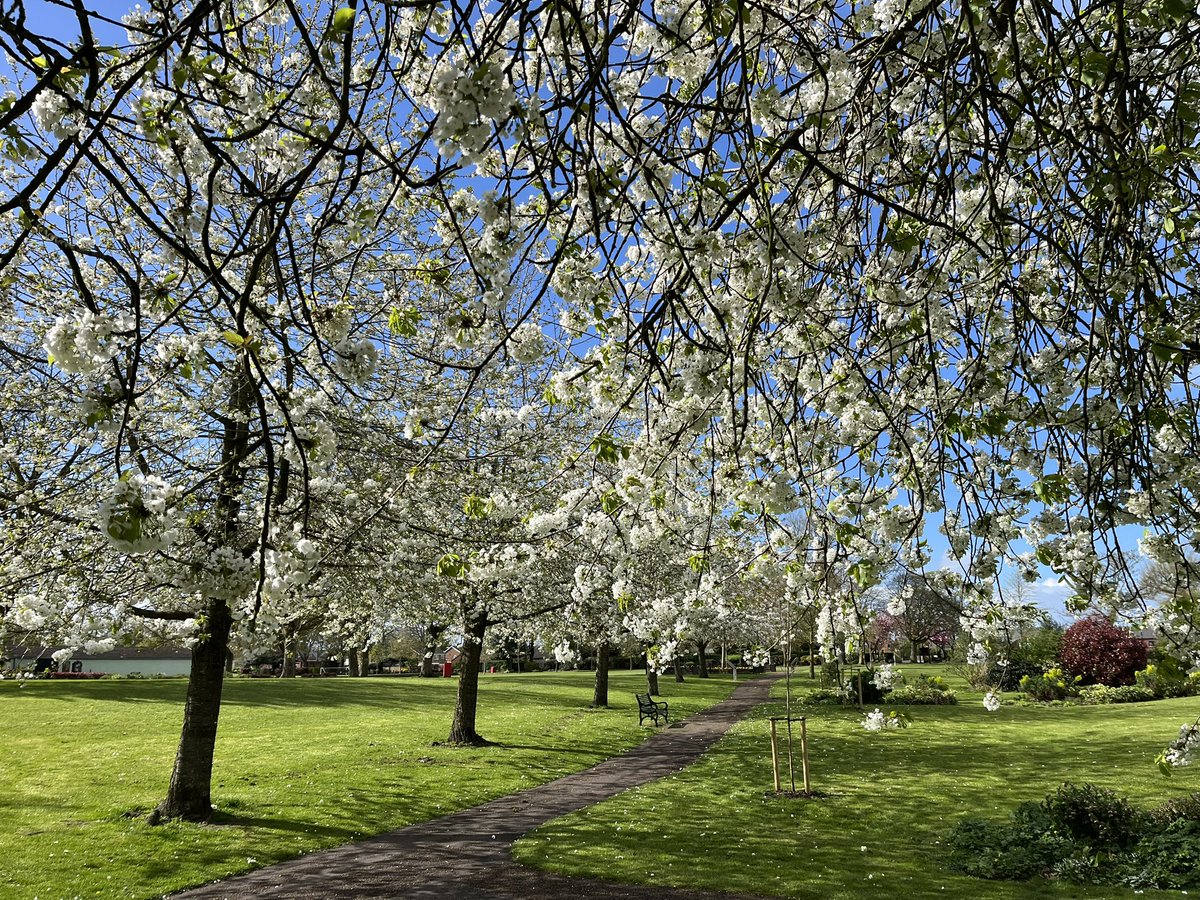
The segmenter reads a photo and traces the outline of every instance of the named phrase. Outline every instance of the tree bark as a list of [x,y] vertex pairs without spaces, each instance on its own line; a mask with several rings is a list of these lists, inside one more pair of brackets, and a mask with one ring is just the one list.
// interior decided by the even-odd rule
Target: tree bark
[[676,683],[684,683],[685,679],[680,663],[676,660],[672,666]]
[[281,674],[282,678],[294,678],[296,674],[295,642],[296,638],[294,629],[290,626],[285,626],[284,630],[283,645],[283,660]]
[[367,677],[370,673],[370,652],[368,647],[357,651],[359,658],[359,677]]
[[484,613],[467,622],[462,656],[459,660],[460,670],[456,704],[448,741],[452,744],[469,745],[479,745],[487,743],[476,731],[476,718],[478,698],[479,672],[483,641],[488,623]]
[[420,673],[421,677],[435,677],[438,673],[434,671],[433,657],[436,652],[439,639],[446,629],[438,623],[431,623],[426,626],[424,652],[422,656]]
[[348,664],[348,673],[350,677],[357,677],[359,674],[359,660],[357,648],[353,648],[349,651],[347,660]]
[[224,600],[210,600],[206,608],[206,631],[193,649],[181,737],[166,797],[151,815],[151,822],[176,818],[198,821],[206,820],[212,813],[211,782],[215,742],[221,703],[226,654],[232,621],[229,609]]
[[[193,648],[181,737],[166,797],[147,819],[152,823],[173,818],[201,821],[212,814],[211,787],[213,760],[232,617],[224,599],[209,598],[205,603],[202,635]],[[244,484],[244,461],[250,437],[248,413],[253,403],[254,383],[248,355],[243,355],[237,362],[229,406],[236,414],[222,418],[221,466],[214,509],[217,528],[214,535],[223,547],[237,546],[238,522]]]
[[709,678],[709,673],[706,656],[707,642],[703,641],[697,641],[696,644],[698,652],[698,674],[700,678]]
[[608,704],[609,671],[610,663],[610,655],[611,649],[609,643],[605,642],[599,645],[597,649],[597,662],[595,676],[593,700],[591,704],[591,708],[607,708]]
[[646,670],[648,690],[648,694],[652,696],[658,696],[660,693],[658,679],[658,673],[652,669],[647,656],[646,665]]

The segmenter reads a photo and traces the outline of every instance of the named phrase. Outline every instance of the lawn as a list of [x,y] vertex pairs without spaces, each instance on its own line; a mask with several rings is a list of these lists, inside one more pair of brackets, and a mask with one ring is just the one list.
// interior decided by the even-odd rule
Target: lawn
[[[518,860],[566,874],[823,900],[893,896],[909,898],[1133,898],[1131,889],[1086,887],[1041,881],[1021,884],[975,880],[946,871],[942,841],[953,822],[966,814],[1003,818],[1021,801],[1038,800],[1065,781],[1094,781],[1148,805],[1200,789],[1200,773],[1183,770],[1168,780],[1158,773],[1153,758],[1177,734],[1180,723],[1194,719],[1200,703],[1196,698],[1117,706],[1069,707],[1004,707],[994,714],[983,710],[980,694],[968,692],[961,681],[956,686],[961,704],[951,707],[907,707],[914,725],[900,732],[868,733],[861,728],[862,713],[835,707],[807,706],[814,788],[829,795],[816,801],[772,796],[767,715],[782,713],[782,703],[758,709],[694,766],[678,774],[548,824],[516,844]],[[1141,897],[1179,896],[1179,892],[1145,891]],[[935,671],[933,667],[901,666],[904,672]]]
[[[461,809],[582,769],[642,740],[649,729],[639,728],[633,692],[645,684],[641,672],[614,672],[609,692],[614,709],[590,712],[591,674],[489,675],[482,679],[478,730],[498,745],[474,750],[431,746],[448,734],[456,684],[454,679],[231,680],[226,687],[214,778],[214,800],[221,813],[212,825],[173,823],[154,828],[123,814],[149,810],[164,795],[182,716],[184,680],[105,680],[93,682],[0,682],[0,896],[6,898],[148,898]],[[673,713],[688,714],[724,698],[733,686],[728,678],[675,683],[668,678],[661,681]]]

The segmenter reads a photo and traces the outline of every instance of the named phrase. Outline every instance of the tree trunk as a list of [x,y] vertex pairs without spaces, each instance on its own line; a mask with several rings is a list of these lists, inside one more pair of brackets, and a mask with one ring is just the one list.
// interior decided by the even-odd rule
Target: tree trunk
[[658,696],[660,693],[658,679],[658,674],[650,665],[648,657],[646,663],[646,670],[648,690],[648,694],[652,696]]
[[675,661],[672,666],[676,683],[684,683],[685,680],[683,671],[679,662]]
[[427,625],[425,629],[425,642],[420,671],[421,677],[435,677],[438,673],[434,669],[433,657],[436,652],[440,637],[446,629],[439,623],[434,622]]
[[460,669],[456,705],[448,742],[452,744],[479,745],[487,742],[475,731],[478,696],[479,674],[483,640],[488,623],[485,613],[468,621],[464,639],[463,654],[459,660]]
[[357,648],[352,648],[348,654],[348,661],[349,677],[358,677],[359,673],[359,658]]
[[696,644],[698,652],[698,674],[700,678],[709,678],[709,674],[706,656],[707,643],[702,641],[697,641]]
[[359,653],[359,676],[366,678],[370,673],[370,653],[369,648],[363,648]]
[[815,680],[816,676],[815,663],[815,652],[816,640],[815,629],[810,630],[808,650],[809,656],[809,668],[810,680]]
[[210,600],[206,609],[206,632],[193,648],[181,737],[166,797],[151,816],[150,821],[178,818],[201,822],[211,815],[211,779],[216,735],[221,704],[225,660],[232,620],[229,609],[223,600]]
[[285,626],[284,630],[283,647],[283,660],[281,674],[281,678],[290,678],[295,677],[296,673],[295,642],[296,635],[292,626]]
[[[164,819],[204,820],[212,814],[211,793],[212,768],[232,616],[225,600],[210,598],[205,602],[203,632],[193,648],[181,736],[166,797],[147,819],[152,824]],[[214,510],[217,526],[215,535],[224,547],[236,547],[244,477],[244,462],[250,437],[248,412],[253,402],[254,382],[248,354],[238,359],[229,405],[232,411],[240,414],[222,417],[221,467]]]
[[597,662],[595,676],[593,700],[591,704],[591,708],[606,708],[608,704],[608,696],[610,653],[611,649],[609,643],[605,642],[599,645],[597,651]]

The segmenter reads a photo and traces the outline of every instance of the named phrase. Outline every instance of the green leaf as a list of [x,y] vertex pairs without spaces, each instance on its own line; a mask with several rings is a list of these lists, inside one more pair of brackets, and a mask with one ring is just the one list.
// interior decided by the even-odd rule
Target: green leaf
[[409,307],[403,310],[393,305],[388,321],[389,330],[393,333],[405,337],[414,337],[417,333],[420,316],[419,311],[414,307]]
[[598,461],[615,465],[623,457],[628,459],[629,449],[616,443],[612,435],[606,432],[599,435],[591,442],[591,447],[594,451]]
[[1090,87],[1098,87],[1104,82],[1109,72],[1110,62],[1107,55],[1099,51],[1091,51],[1083,59],[1081,65],[1081,80]]
[[848,573],[853,580],[857,583],[860,589],[865,589],[874,585],[877,581],[874,565],[867,561],[861,560],[851,566]]
[[1044,504],[1051,505],[1069,500],[1071,496],[1071,486],[1067,475],[1057,474],[1042,475],[1042,478],[1034,482],[1032,489],[1035,496]]
[[355,9],[348,7],[343,7],[335,11],[329,33],[331,37],[335,37],[344,35],[353,29],[356,13]]
[[485,499],[473,494],[464,499],[463,512],[469,519],[476,520],[481,520],[487,517],[489,510],[489,503]]
[[458,554],[452,553],[447,553],[440,558],[436,565],[436,574],[440,577],[461,577],[465,572],[467,567],[463,559]]

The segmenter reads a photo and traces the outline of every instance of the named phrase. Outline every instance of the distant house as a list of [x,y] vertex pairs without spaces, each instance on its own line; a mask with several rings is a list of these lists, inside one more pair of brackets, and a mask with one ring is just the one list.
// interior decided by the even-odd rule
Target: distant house
[[131,674],[175,676],[191,674],[191,650],[175,645],[164,645],[149,648],[119,647],[107,652],[89,653],[79,650],[61,663],[56,663],[52,655],[61,648],[50,646],[20,646],[10,648],[3,667],[12,670],[32,669],[37,672],[52,671],[71,673]]

